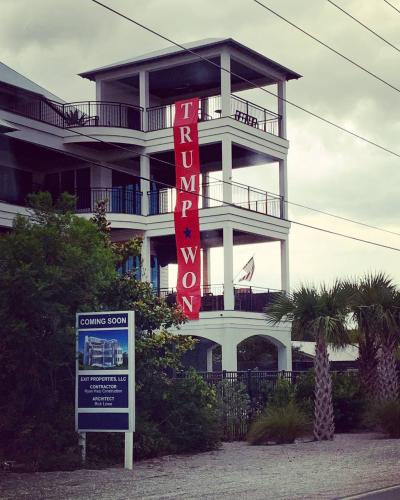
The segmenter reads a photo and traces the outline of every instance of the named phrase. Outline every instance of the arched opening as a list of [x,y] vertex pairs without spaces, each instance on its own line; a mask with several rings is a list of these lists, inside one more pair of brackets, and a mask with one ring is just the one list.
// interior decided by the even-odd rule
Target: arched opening
[[265,336],[260,335],[256,335],[247,338],[238,344],[237,349],[237,357],[238,371],[247,370],[273,371],[278,370],[278,347]]
[[182,364],[184,369],[193,368],[197,371],[202,372],[221,371],[222,367],[221,356],[221,345],[211,340],[196,336],[191,336],[197,341],[194,349],[186,352],[182,358]]

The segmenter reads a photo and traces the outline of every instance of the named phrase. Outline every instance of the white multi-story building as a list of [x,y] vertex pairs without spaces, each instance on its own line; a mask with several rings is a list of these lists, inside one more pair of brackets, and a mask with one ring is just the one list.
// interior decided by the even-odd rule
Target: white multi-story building
[[[81,76],[95,83],[96,101],[67,103],[6,66],[0,65],[0,231],[9,230],[16,213],[26,213],[24,199],[33,189],[46,189],[56,196],[64,190],[77,195],[77,212],[89,217],[97,200],[106,198],[114,241],[123,241],[135,235],[143,236],[141,279],[151,281],[155,291],[170,301],[175,301],[174,283],[168,283],[168,266],[176,263],[176,254],[173,212],[175,177],[172,127],[175,101],[195,96],[200,97],[199,121],[202,197],[200,205],[200,222],[202,253],[202,307],[199,320],[186,323],[178,333],[208,339],[207,368],[212,369],[212,350],[215,345],[222,346],[222,369],[237,370],[237,344],[254,335],[263,335],[278,348],[278,369],[291,369],[290,329],[288,325],[268,326],[263,317],[263,309],[277,291],[267,288],[237,286],[234,282],[234,249],[236,245],[280,242],[280,290],[289,289],[288,241],[290,224],[287,220],[287,155],[285,93],[286,81],[299,78],[298,74],[231,39],[210,39],[186,45],[205,60],[179,48],[172,47],[85,72]],[[262,183],[255,188],[233,181],[235,169],[251,169],[258,165],[276,171],[280,193],[272,195]],[[243,94],[266,85],[277,97],[268,99],[274,109],[270,111],[243,98]],[[223,283],[215,284],[211,270],[212,248],[222,247]],[[127,262],[127,268],[139,263]]]
[[108,368],[121,366],[123,363],[123,352],[117,339],[103,339],[91,336],[85,336],[83,359],[83,364],[89,367]]

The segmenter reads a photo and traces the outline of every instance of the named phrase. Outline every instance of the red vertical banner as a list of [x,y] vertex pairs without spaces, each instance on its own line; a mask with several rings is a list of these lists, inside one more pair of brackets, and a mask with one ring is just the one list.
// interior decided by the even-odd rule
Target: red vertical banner
[[201,303],[201,291],[200,287],[201,269],[200,234],[198,205],[200,189],[200,168],[198,134],[198,116],[199,98],[193,98],[188,100],[175,102],[175,117],[173,127],[176,174],[176,204],[174,212],[175,230],[178,268],[177,285],[177,300],[187,317],[192,320],[198,320]]

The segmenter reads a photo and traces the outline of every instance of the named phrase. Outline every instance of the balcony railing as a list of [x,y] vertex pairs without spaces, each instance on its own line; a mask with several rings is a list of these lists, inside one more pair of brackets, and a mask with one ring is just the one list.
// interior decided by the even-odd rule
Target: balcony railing
[[17,114],[62,128],[87,127],[110,127],[125,128],[137,130],[143,130],[142,123],[143,108],[123,103],[100,101],[88,101],[69,103],[64,104],[44,99],[37,99],[29,102],[19,102],[11,104],[7,106],[2,105],[2,108],[13,113]]
[[77,199],[76,204],[76,211],[79,213],[92,213],[95,209],[98,202],[102,201],[106,201],[106,208],[107,212],[128,214],[141,215],[141,207],[142,193],[128,186],[123,187],[102,188],[78,189],[75,194]]
[[[260,213],[279,218],[283,218],[283,197],[238,183],[232,183],[232,203],[238,207]],[[149,209],[150,215],[154,215],[168,213],[173,211],[176,203],[176,189],[171,188],[148,192],[149,202]],[[202,184],[201,191],[201,196],[199,196],[199,208],[206,208],[219,206],[223,206],[223,187],[224,183],[221,181],[215,181]]]
[[[39,98],[28,102],[18,102],[1,105],[1,109],[62,128],[87,127],[109,127],[124,128],[136,130],[143,130],[143,111],[141,107],[123,103],[107,101],[87,101],[68,103],[60,103],[43,98]],[[230,116],[237,121],[277,136],[280,136],[280,115],[259,106],[234,95],[231,95],[230,104]],[[154,131],[172,127],[175,114],[175,104],[152,107],[147,109],[147,131]],[[206,121],[221,118],[221,96],[212,96],[199,99],[199,121]]]
[[[268,133],[278,136],[280,135],[280,115],[259,106],[234,95],[231,95],[230,104],[230,116],[237,121],[241,122]],[[148,131],[154,131],[172,127],[175,114],[175,104],[152,107],[147,109]],[[221,96],[204,97],[199,100],[199,106],[198,115],[199,121],[206,121],[221,118]]]
[[[257,312],[263,312],[265,307],[273,302],[277,296],[283,293],[281,290],[241,285],[234,285],[234,311]],[[201,311],[220,311],[224,310],[224,286],[220,284],[216,285],[203,285],[201,288]],[[176,288],[160,289],[158,294],[162,297],[171,305],[176,303]]]

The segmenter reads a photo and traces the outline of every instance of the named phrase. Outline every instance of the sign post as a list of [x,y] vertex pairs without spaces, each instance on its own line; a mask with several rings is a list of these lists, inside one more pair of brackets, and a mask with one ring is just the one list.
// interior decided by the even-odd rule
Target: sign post
[[115,312],[100,312],[80,313],[76,315],[76,387],[75,423],[76,429],[80,434],[80,442],[82,449],[82,460],[86,459],[86,432],[125,432],[125,468],[132,469],[133,465],[133,433],[135,429],[135,360],[134,337],[134,311],[117,311]]

